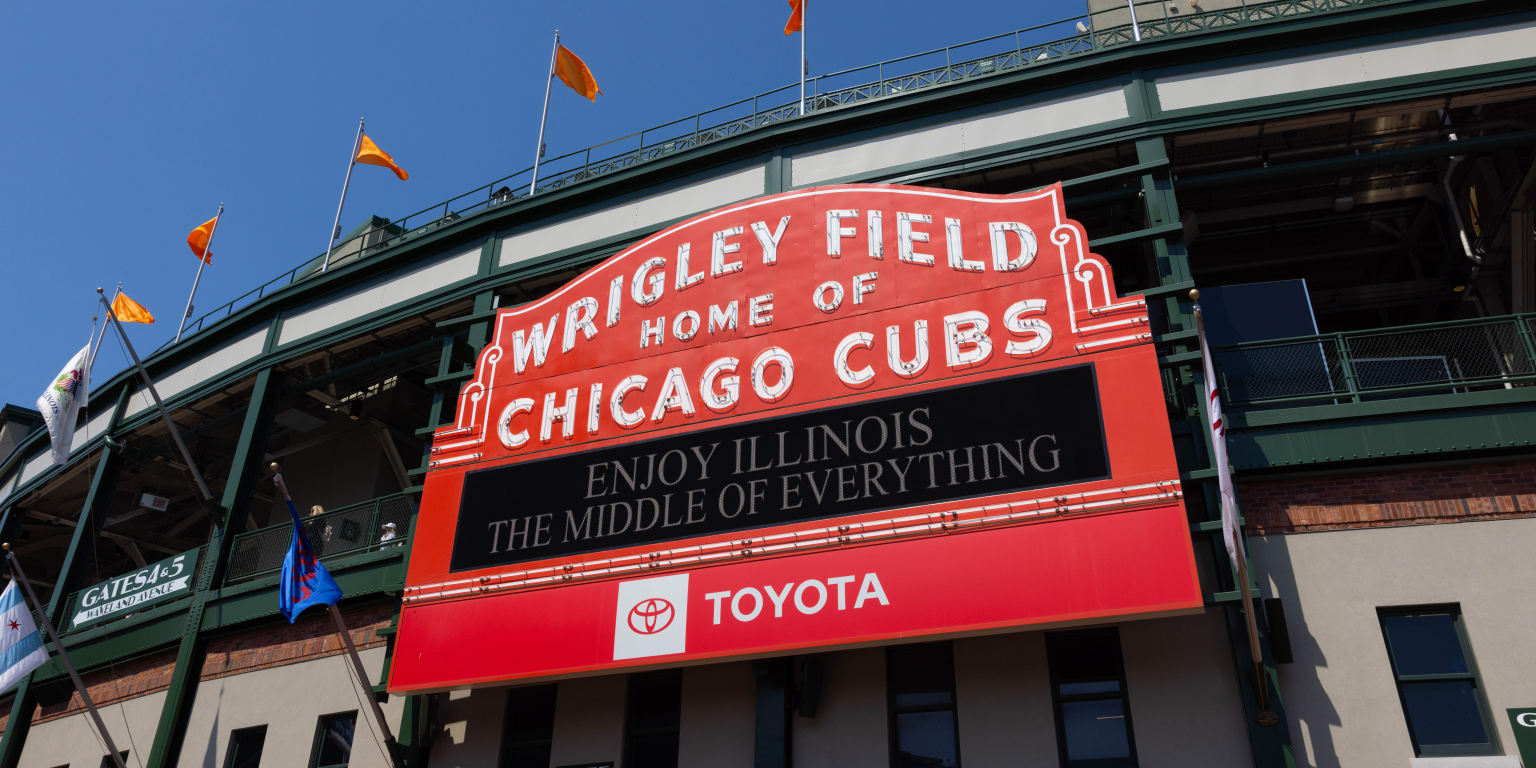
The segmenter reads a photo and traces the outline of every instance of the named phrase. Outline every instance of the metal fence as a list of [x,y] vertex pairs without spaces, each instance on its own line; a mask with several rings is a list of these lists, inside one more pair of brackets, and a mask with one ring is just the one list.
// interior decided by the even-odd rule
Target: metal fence
[[[1168,0],[1137,1],[1138,21],[1095,30],[1092,16],[1077,15],[986,38],[806,79],[806,115],[1043,65],[1145,40],[1181,36],[1406,0],[1240,0],[1238,6],[1208,11],[1174,12]],[[524,198],[535,192],[557,190],[802,116],[798,82],[687,117],[539,162],[538,190],[531,189],[532,167],[513,173],[452,198],[362,232],[332,247],[333,259],[360,260],[450,224],[468,214]],[[286,286],[316,274],[325,254],[318,255],[190,322],[182,335],[183,340]]]
[[[302,520],[307,536],[318,557],[325,559],[401,546],[408,542],[417,509],[416,491],[390,495],[307,517]],[[226,583],[272,573],[280,569],[292,538],[292,524],[285,522],[237,535],[232,544]],[[395,523],[398,536],[387,542],[380,542],[385,523]]]
[[1515,315],[1248,343],[1215,350],[1218,373],[1228,404],[1238,406],[1356,402],[1399,397],[1530,386],[1536,383],[1536,314]]

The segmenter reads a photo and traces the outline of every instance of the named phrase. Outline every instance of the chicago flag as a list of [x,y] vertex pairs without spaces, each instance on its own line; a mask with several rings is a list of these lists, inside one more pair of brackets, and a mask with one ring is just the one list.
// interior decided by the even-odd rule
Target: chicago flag
[[48,654],[17,583],[13,579],[0,595],[0,693],[14,687],[32,671],[48,660]]

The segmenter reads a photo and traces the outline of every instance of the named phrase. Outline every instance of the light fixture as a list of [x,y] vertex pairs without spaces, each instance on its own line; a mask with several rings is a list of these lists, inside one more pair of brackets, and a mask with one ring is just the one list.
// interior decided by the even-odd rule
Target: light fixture
[[1078,34],[1085,34],[1089,32],[1089,27],[1082,21],[1076,21],[1076,30]]

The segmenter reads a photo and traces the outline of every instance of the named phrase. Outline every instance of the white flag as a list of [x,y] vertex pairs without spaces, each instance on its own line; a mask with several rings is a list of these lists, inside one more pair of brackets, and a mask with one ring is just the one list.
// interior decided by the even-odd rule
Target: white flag
[[1203,322],[1197,325],[1203,361],[1205,398],[1211,433],[1212,457],[1218,475],[1223,539],[1234,568],[1238,568],[1241,555],[1240,538],[1232,479],[1227,456],[1223,411],[1209,347],[1203,329]]
[[89,369],[87,364],[90,344],[86,344],[64,367],[37,401],[38,409],[42,414],[50,434],[53,460],[54,464],[64,464],[69,454],[79,411],[87,397]]
[[0,693],[11,689],[35,669],[48,660],[48,654],[26,602],[16,581],[12,580],[0,595]]

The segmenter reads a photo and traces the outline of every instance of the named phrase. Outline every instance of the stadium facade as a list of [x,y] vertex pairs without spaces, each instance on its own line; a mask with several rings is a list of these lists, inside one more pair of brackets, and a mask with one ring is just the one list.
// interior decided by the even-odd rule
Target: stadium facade
[[[346,594],[340,605],[399,746],[396,762],[410,766],[1520,766],[1536,745],[1535,630],[1536,453],[1536,9],[1504,0],[1162,0],[1134,5],[1093,0],[1085,17],[816,79],[804,116],[786,89],[546,162],[531,196],[525,171],[396,221],[372,217],[341,245],[207,315],[144,359],[215,498],[204,504],[135,370],[96,384],[67,465],[55,466],[35,412],[0,410],[0,531],[24,562],[130,766],[369,766],[390,764],[328,617],[315,610],[289,625],[273,597],[292,528],[268,466],[279,461],[318,553]],[[874,418],[883,440],[990,434],[1018,421],[1094,427],[1101,465],[1056,461],[1045,448],[978,454],[962,471],[1079,474],[1005,489],[1010,517],[931,494],[893,506],[939,510],[907,532],[881,507],[829,507],[788,528],[729,524],[681,543],[660,528],[692,519],[688,497],[642,526],[616,523],[617,500],[547,555],[539,515],[584,505],[620,485],[620,454],[580,466],[583,493],[560,480],[577,457],[704,434],[672,423],[685,395],[660,389],[670,356],[708,350],[700,331],[720,341],[856,339],[833,354],[845,385],[876,387],[834,404],[848,413],[907,397],[975,419]],[[7,697],[0,768],[102,765],[104,753],[62,668],[51,662]],[[1220,380],[1263,655],[1254,671],[1239,587],[1223,545],[1191,291],[1198,288]],[[701,415],[742,405],[709,427],[739,447],[790,384],[788,359],[752,346],[696,407]],[[886,369],[884,320],[862,336],[756,328],[759,318],[834,315],[843,299],[867,299],[905,328],[926,317],[934,358],[912,370],[899,343]],[[1085,256],[1050,273],[1050,305],[1027,305],[1018,227],[963,234],[986,201],[1042,206],[1007,219],[1054,215],[1062,240],[1036,226],[1040,270],[1073,241]],[[604,399],[645,385],[617,374],[504,405],[497,390],[546,360],[524,334],[544,320],[551,378],[655,363],[650,394]],[[966,296],[1001,335],[987,357],[948,305],[971,264],[989,282]],[[802,356],[788,420],[811,415],[827,366]],[[801,274],[838,250],[850,273],[878,260],[890,286]],[[636,272],[637,259],[693,232],[695,265]],[[637,323],[662,351],[602,343],[619,323]],[[709,591],[700,585],[798,567],[796,575]],[[707,231],[712,216],[752,208],[741,232]],[[932,279],[902,277],[921,250],[938,257]],[[592,448],[610,417],[639,433]],[[526,463],[513,453],[554,437],[547,458]],[[923,470],[958,477],[958,448]],[[719,310],[685,319],[686,289]],[[816,226],[779,244],[779,217]],[[811,481],[772,504],[776,512],[809,499]],[[743,262],[740,291],[708,288]],[[747,458],[738,502],[759,499]],[[922,379],[948,365],[962,388]],[[867,471],[847,487],[885,489]],[[467,519],[491,538],[465,544]],[[675,620],[688,644],[664,647]],[[1098,376],[1086,391],[1061,377]]]

